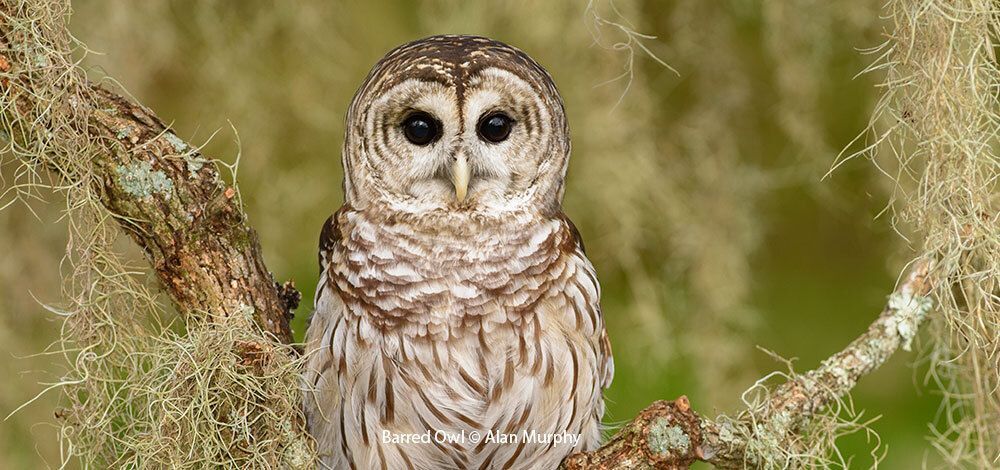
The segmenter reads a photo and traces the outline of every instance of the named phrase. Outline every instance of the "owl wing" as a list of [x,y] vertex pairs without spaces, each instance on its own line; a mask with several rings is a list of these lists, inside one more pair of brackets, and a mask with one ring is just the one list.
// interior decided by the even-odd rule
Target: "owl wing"
[[598,361],[598,376],[601,388],[606,390],[611,384],[614,373],[614,365],[611,347],[605,326],[604,318],[600,303],[601,292],[595,269],[586,255],[585,247],[580,233],[574,223],[564,214],[562,218],[569,230],[574,245],[571,249],[571,256],[577,269],[573,281],[582,295],[567,295],[568,300],[573,306],[574,312],[585,312],[591,316],[594,324],[594,331],[597,336],[596,350]]
[[[319,308],[323,296],[328,294],[328,275],[327,268],[333,253],[340,246],[342,239],[342,231],[340,225],[340,217],[345,208],[343,207],[332,214],[325,222],[322,228],[319,240],[318,249],[318,260],[320,277],[314,301],[314,309]],[[317,315],[314,314],[309,321]]]
[[342,415],[344,408],[343,398],[336,383],[337,375],[329,372],[344,366],[337,363],[345,358],[344,354],[334,354],[340,350],[332,346],[333,336],[330,331],[343,323],[344,306],[338,295],[330,290],[328,280],[328,266],[334,250],[338,249],[343,234],[339,227],[339,210],[325,221],[320,235],[318,255],[320,278],[315,296],[314,311],[308,321],[306,336],[306,362],[302,377],[302,384],[304,393],[303,408],[312,434],[318,443],[322,443],[320,457],[323,468],[348,468],[350,454],[343,438]]
[[339,215],[341,211],[339,210],[327,219],[322,228],[319,241],[318,254],[318,259],[321,276],[325,274],[326,268],[330,257],[330,253],[341,241],[342,234],[339,225]]

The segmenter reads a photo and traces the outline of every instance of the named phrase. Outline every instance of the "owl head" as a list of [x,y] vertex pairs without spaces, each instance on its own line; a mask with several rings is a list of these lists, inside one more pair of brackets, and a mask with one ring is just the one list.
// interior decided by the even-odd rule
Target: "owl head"
[[486,37],[447,35],[426,38],[397,47],[378,62],[356,94],[349,109],[343,155],[345,202],[356,208],[379,208],[402,214],[459,213],[501,215],[515,210],[545,213],[559,211],[570,146],[564,107],[550,75],[524,52]]

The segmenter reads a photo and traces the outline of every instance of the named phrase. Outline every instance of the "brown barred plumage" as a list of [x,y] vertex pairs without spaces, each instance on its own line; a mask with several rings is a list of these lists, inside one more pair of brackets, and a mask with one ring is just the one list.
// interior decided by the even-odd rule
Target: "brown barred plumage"
[[[600,441],[603,394],[613,375],[611,353],[599,304],[600,286],[574,226],[559,209],[569,147],[563,108],[550,76],[522,52],[489,39],[463,36],[437,36],[399,47],[378,64],[352,103],[344,152],[346,202],[324,225],[320,243],[321,276],[307,339],[308,364],[304,377],[307,419],[325,465],[336,468],[555,468],[568,453],[594,448]],[[415,109],[441,120],[442,134],[431,144],[417,148],[397,128]],[[484,115],[500,111],[511,116],[516,125],[504,142],[487,142],[475,136]],[[460,159],[469,163],[468,197],[459,196],[458,180],[442,170]],[[520,442],[490,442],[489,435],[522,435]],[[398,442],[406,435],[418,440],[426,431],[432,442]],[[550,435],[562,435],[566,442],[544,439]]]

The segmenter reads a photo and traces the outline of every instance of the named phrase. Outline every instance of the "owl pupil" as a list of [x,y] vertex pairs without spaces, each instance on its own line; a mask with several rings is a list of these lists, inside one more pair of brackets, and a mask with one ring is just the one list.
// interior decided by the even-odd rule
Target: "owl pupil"
[[484,116],[480,121],[478,127],[478,132],[481,138],[492,143],[498,143],[507,139],[510,134],[513,122],[513,119],[502,113],[495,113]]
[[402,124],[403,133],[410,142],[416,145],[423,146],[429,144],[435,140],[440,136],[440,127],[438,121],[425,112],[417,112],[408,116]]

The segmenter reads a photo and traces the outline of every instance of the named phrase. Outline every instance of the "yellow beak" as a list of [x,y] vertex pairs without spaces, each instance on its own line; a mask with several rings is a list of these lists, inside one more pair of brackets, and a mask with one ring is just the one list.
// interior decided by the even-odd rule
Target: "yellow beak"
[[458,202],[463,202],[467,194],[468,186],[471,176],[469,167],[466,156],[462,153],[459,153],[452,165],[451,172],[452,179],[455,189],[456,198]]

